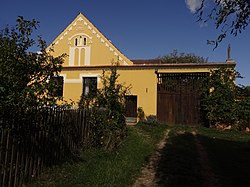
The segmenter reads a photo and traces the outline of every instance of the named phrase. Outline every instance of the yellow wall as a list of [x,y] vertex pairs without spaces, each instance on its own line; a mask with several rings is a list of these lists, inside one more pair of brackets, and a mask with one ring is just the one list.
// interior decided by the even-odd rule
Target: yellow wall
[[[154,70],[118,70],[118,74],[120,75],[118,79],[119,83],[124,83],[125,86],[131,86],[129,94],[132,95],[137,95],[137,106],[142,107],[147,115],[151,114],[156,115],[156,111],[157,89],[157,77]],[[98,83],[98,87],[102,87],[100,78],[102,74],[102,70],[88,71],[89,70],[81,71],[63,71],[60,75],[66,75],[66,80],[64,77],[64,91],[63,96],[66,101],[72,100],[78,102],[80,98],[82,91],[82,79],[79,75],[91,76],[92,75],[94,76],[99,75]],[[74,83],[68,83],[70,82],[76,82]]]
[[[137,95],[137,107],[142,107],[146,115],[156,115],[157,111],[157,76],[155,72],[155,68],[151,69],[135,69],[119,70],[118,68],[119,80],[118,78],[119,83],[123,83],[127,86],[131,85],[130,95]],[[64,71],[60,74],[66,75],[66,79],[64,79],[65,84],[64,85],[64,95],[63,95],[66,100],[72,100],[77,103],[79,101],[82,91],[82,76],[94,76],[92,77],[99,76],[98,83],[98,87],[102,87],[100,78],[102,74],[102,69],[99,70],[82,70]],[[186,73],[191,72],[208,72],[211,70],[207,68],[187,69],[162,69],[157,71],[163,73],[184,72]]]
[[150,70],[121,70],[117,72],[120,74],[119,82],[125,82],[127,86],[128,85],[131,85],[132,87],[130,91],[131,96],[132,95],[137,95],[137,107],[142,107],[146,115],[156,115],[157,87],[157,77],[153,68]]

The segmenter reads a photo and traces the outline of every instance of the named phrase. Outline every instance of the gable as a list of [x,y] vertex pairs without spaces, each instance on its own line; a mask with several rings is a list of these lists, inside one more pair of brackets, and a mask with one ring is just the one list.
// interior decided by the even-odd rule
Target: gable
[[67,67],[68,66],[92,66],[111,65],[111,63],[119,61],[119,65],[132,65],[133,63],[113,45],[111,41],[106,38],[84,15],[80,13],[74,20],[52,43],[48,48],[51,48],[55,51],[51,54],[57,56],[66,53],[67,55],[65,62],[63,66]]

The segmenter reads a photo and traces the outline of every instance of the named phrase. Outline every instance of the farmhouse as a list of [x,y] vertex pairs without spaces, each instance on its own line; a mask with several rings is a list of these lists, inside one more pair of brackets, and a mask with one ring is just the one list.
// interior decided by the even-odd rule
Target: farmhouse
[[63,89],[59,94],[67,100],[79,101],[81,94],[88,94],[92,87],[100,87],[100,80],[103,70],[109,70],[113,62],[118,62],[117,70],[120,76],[118,81],[132,86],[130,93],[127,97],[127,106],[126,117],[136,119],[138,107],[142,107],[146,115],[155,115],[162,122],[170,124],[178,124],[197,125],[201,123],[200,106],[201,94],[199,88],[202,78],[209,75],[210,70],[219,67],[235,67],[235,63],[228,60],[222,63],[180,64],[163,64],[159,59],[149,60],[130,60],[86,18],[81,12],[52,43],[49,47],[53,48],[52,55],[57,56],[63,53],[67,54],[62,72],[58,78],[63,85]]

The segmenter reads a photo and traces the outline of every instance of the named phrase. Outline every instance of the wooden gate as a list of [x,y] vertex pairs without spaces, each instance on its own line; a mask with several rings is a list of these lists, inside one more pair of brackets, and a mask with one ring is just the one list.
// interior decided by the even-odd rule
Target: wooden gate
[[202,88],[204,84],[204,78],[208,76],[208,73],[160,73],[156,75],[158,79],[157,90],[157,117],[160,122],[174,125],[178,124],[187,125],[200,125],[202,122],[201,101],[202,95]]

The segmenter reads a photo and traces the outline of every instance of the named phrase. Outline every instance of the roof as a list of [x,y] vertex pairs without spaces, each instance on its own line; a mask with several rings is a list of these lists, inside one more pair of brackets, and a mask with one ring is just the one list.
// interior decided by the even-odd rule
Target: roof
[[164,65],[173,66],[177,65],[175,66],[182,65],[187,66],[202,65],[202,64],[206,66],[207,65],[215,65],[215,66],[219,64],[230,64],[235,65],[235,62],[232,60],[226,60],[226,62],[212,62],[196,63],[167,63],[163,62],[160,58],[155,58],[157,59],[140,59],[130,60],[132,61],[134,65]]
[[[153,69],[158,70],[163,69],[161,70],[172,69],[189,69],[212,68],[217,68],[222,67],[233,68],[237,65],[234,63],[228,63],[222,62],[224,63],[188,63],[170,64],[143,64],[125,65],[121,65],[117,66],[117,69],[123,70],[142,69]],[[63,67],[63,70],[73,70],[71,71],[78,70],[92,70],[109,69],[115,66],[110,65],[106,66],[107,65],[103,66],[75,66]]]
[[148,64],[146,65],[151,64],[161,64],[162,63],[161,59],[140,59],[136,60],[130,60],[134,63],[132,64]]

